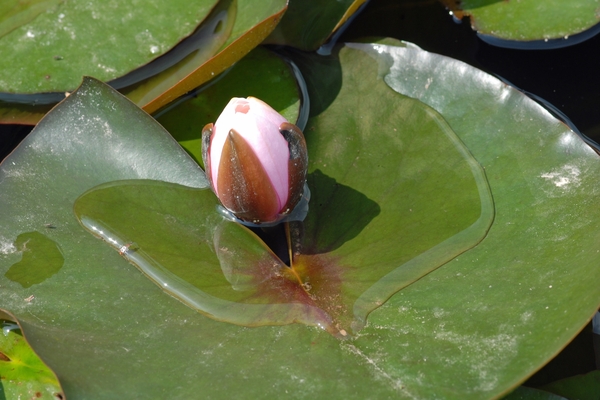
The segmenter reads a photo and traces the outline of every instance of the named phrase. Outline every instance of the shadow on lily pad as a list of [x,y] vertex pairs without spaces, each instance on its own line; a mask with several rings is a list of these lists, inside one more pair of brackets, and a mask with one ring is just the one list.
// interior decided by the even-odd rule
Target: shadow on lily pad
[[[381,210],[379,205],[362,193],[346,185],[339,183],[333,178],[326,175],[320,169],[316,170],[308,174],[307,180],[312,193],[319,194],[310,204],[309,216],[318,219],[321,223],[304,236],[302,250],[303,254],[317,254],[330,252],[338,248],[346,242],[354,238],[376,217],[380,214]],[[327,236],[318,234],[327,228]],[[335,204],[336,208],[329,205]]]

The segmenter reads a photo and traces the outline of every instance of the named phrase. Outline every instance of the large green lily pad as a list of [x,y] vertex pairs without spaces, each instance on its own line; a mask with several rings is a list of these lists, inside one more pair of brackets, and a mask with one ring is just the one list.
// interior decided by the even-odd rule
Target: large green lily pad
[[[213,57],[230,36],[237,17],[237,0],[221,0],[211,11],[192,35],[175,47],[168,55],[149,64],[125,76],[111,82],[111,86],[121,90],[126,96],[140,107],[143,107],[159,98],[166,92],[174,87],[182,84],[190,74],[194,73],[200,66]],[[174,59],[179,61],[174,63]]]
[[[30,8],[43,4],[48,8],[31,20],[23,19],[21,25],[14,27],[0,38],[0,88],[0,92],[29,94],[45,92],[62,92],[75,90],[84,74],[106,81],[119,77],[165,53],[194,30],[216,4],[216,0],[174,1],[154,0],[143,5],[128,2],[110,3],[104,1],[84,2],[32,2]],[[14,18],[26,12],[22,10],[11,18]]]
[[[385,81],[396,91],[423,101],[440,112],[485,170],[496,208],[495,221],[485,240],[477,247],[403,291],[372,316],[373,334],[380,335],[377,325],[392,322],[385,309],[409,318],[422,318],[422,324],[408,328],[401,323],[384,329],[402,331],[406,338],[415,338],[402,359],[436,363],[439,370],[444,364],[444,356],[458,352],[464,355],[462,379],[465,384],[484,392],[498,386],[501,380],[528,376],[561,350],[589,320],[600,304],[600,292],[596,284],[600,271],[594,254],[598,251],[595,175],[600,162],[596,153],[539,105],[500,81],[461,62],[413,48],[355,45],[381,61]],[[382,365],[396,365],[397,360],[389,356]],[[494,365],[483,366],[484,361],[494,358]],[[443,385],[440,381],[432,380],[434,386]],[[456,372],[458,365],[453,363],[452,371]]]
[[[398,398],[477,398],[498,396],[516,386],[557,352],[591,316],[600,301],[596,253],[599,249],[595,176],[600,170],[597,157],[578,137],[531,100],[492,77],[459,62],[412,48],[353,45],[311,63],[301,61],[314,101],[306,135],[312,154],[311,183],[316,190],[311,205],[317,220],[306,220],[305,254],[316,255],[334,251],[340,258],[381,261],[379,250],[393,246],[422,245],[419,238],[396,234],[396,224],[380,225],[387,215],[386,190],[397,202],[398,215],[417,229],[421,219],[410,220],[410,209],[433,207],[462,194],[481,200],[480,190],[437,197],[437,191],[451,190],[455,164],[443,164],[449,155],[429,151],[409,165],[393,154],[393,148],[416,149],[421,126],[427,136],[432,126],[455,135],[468,151],[460,158],[482,166],[497,214],[483,241],[395,294],[367,317],[367,325],[342,342],[322,330],[298,324],[249,328],[207,318],[164,293],[126,260],[135,245],[119,250],[90,235],[77,221],[72,209],[75,199],[96,185],[123,179],[154,179],[202,189],[206,183],[196,164],[146,115],[111,90],[90,80],[49,114],[19,148],[1,164],[0,212],[5,228],[0,237],[0,267],[3,274],[23,257],[14,244],[20,233],[38,231],[59,245],[66,259],[60,271],[26,290],[17,282],[7,282],[1,306],[15,312],[33,347],[59,375],[67,396],[103,398],[128,397],[193,397],[199,393],[212,397],[275,397],[287,392],[303,397]],[[453,210],[433,236],[454,231],[482,214],[471,202],[462,210]],[[382,188],[389,166],[400,167],[399,186]],[[442,162],[445,178],[433,181],[417,174]],[[25,307],[22,299],[33,293],[38,301],[34,309]],[[329,218],[342,223],[319,231],[320,221]],[[370,152],[371,141],[389,144],[384,151]],[[393,134],[393,129],[411,133],[412,141]],[[370,248],[350,251],[355,242]],[[125,205],[123,218],[136,212]],[[435,108],[403,96],[408,93]],[[157,234],[172,220],[155,226]],[[366,206],[378,202],[380,213]],[[378,224],[384,233],[369,231]],[[148,376],[160,377],[149,385]]]

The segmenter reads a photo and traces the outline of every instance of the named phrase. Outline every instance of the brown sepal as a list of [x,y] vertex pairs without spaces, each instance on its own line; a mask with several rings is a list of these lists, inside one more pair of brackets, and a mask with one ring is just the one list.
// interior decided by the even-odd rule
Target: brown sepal
[[254,223],[260,223],[271,222],[277,219],[279,212],[279,205],[277,195],[266,172],[257,156],[243,137],[232,129],[229,133],[222,152],[217,185],[219,191],[217,195],[224,206],[240,219]]
[[306,142],[302,132],[297,126],[288,122],[283,122],[278,129],[288,143],[289,151],[288,171],[289,187],[288,201],[282,209],[281,214],[287,214],[292,211],[301,198],[303,193],[308,165],[308,158]]
[[208,123],[210,124],[205,125],[202,131],[201,143],[202,159],[206,176],[214,192],[214,186],[212,180],[211,168],[210,163],[210,145],[212,140],[213,128],[213,123]]

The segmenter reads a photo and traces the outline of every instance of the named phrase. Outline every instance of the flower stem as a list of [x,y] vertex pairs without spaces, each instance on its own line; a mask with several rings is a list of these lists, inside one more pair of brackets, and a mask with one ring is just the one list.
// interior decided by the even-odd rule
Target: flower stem
[[293,270],[293,251],[291,237],[289,222],[285,222],[285,232],[288,250],[289,262],[290,266]]
[[310,289],[310,285],[304,282],[294,267],[293,247],[292,244],[291,234],[289,222],[284,223],[285,228],[285,232],[288,249],[289,261],[289,266],[290,270],[297,280],[299,284],[303,289],[304,291],[308,293]]

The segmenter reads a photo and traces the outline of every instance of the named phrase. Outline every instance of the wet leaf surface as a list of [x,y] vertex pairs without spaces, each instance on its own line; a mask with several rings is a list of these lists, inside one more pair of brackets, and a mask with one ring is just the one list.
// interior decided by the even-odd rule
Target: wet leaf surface
[[0,37],[1,37],[36,18],[40,13],[47,12],[57,5],[63,2],[65,0],[35,0],[23,1],[5,0],[0,5],[2,7],[3,13],[0,17]]
[[[262,41],[276,26],[286,10],[286,0],[274,0],[257,3],[250,0],[223,0],[213,9],[195,35],[194,46],[200,47],[182,60],[164,72],[138,83],[122,88],[121,92],[149,113],[153,113],[188,92],[210,81],[242,58]],[[0,103],[0,120],[5,123],[35,125],[53,105],[22,104],[15,103],[16,99],[10,96]],[[50,94],[54,102],[62,100],[64,96],[58,93]],[[179,48],[174,52],[181,52]]]
[[[176,86],[180,86],[184,84],[190,74],[194,74],[199,67],[213,57],[230,36],[237,17],[237,0],[221,0],[193,34],[173,50],[163,65],[159,64],[148,71],[150,77],[140,82],[139,78],[132,73],[111,83],[111,86],[121,90],[126,96],[140,107],[145,106]],[[173,65],[169,61],[175,52],[179,52],[178,57],[179,61]],[[152,65],[148,64],[144,68]]]
[[[477,243],[483,238],[493,219],[493,206],[483,171],[449,128],[428,109],[409,99],[401,98],[382,87],[383,91],[372,97],[378,101],[387,93],[385,116],[373,112],[358,125],[353,134],[341,138],[331,135],[307,135],[309,146],[309,186],[313,195],[309,217],[303,226],[293,226],[297,253],[291,268],[286,267],[255,235],[236,233],[237,225],[219,221],[214,194],[206,190],[199,192],[161,184],[109,184],[86,193],[75,203],[75,213],[88,230],[118,250],[128,243],[135,243],[135,251],[122,253],[165,291],[194,308],[218,320],[251,326],[300,322],[321,327],[334,334],[360,329],[365,322],[366,315],[394,293]],[[434,192],[438,195],[426,205],[418,204],[415,200]],[[369,154],[381,154],[377,167],[368,168]],[[311,120],[307,131],[328,131]],[[341,93],[340,99],[353,99],[353,93]],[[334,162],[331,151],[345,155]],[[363,90],[360,85],[348,84],[349,90]],[[399,193],[410,193],[403,202]],[[344,110],[348,105],[340,101],[339,107]],[[249,319],[249,307],[256,310]],[[329,111],[335,115],[337,109],[330,107]],[[321,169],[341,180],[327,176]],[[448,165],[454,172],[447,174]],[[398,244],[398,237],[406,238]]]

